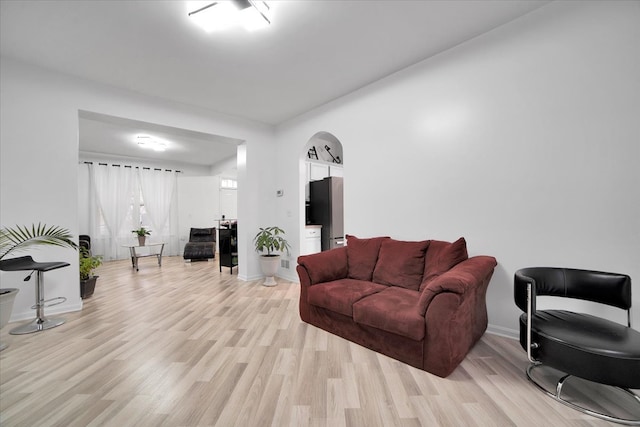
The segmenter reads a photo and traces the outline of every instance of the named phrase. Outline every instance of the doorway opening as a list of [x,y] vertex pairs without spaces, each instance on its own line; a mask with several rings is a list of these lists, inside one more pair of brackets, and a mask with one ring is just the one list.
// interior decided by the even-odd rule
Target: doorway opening
[[301,230],[300,255],[305,255],[344,246],[344,200],[343,195],[344,163],[343,148],[341,142],[331,133],[321,131],[313,135],[305,146],[301,158],[301,180],[303,188],[303,207],[301,217]]
[[[165,255],[183,255],[185,245],[189,240],[191,228],[219,228],[219,220],[225,218],[229,220],[237,218],[238,149],[242,141],[238,139],[94,112],[78,110],[78,161],[78,193],[79,231],[92,237],[92,247],[107,260],[128,258],[128,249],[122,246],[135,238],[130,231],[141,226],[152,230],[151,241],[163,241]],[[140,136],[162,143],[165,150],[143,150],[138,140]],[[144,177],[154,191],[140,191]],[[149,216],[149,207],[160,213],[153,219]],[[99,175],[103,184],[98,189],[94,178]],[[110,215],[106,218],[102,210],[108,208]],[[104,196],[96,199],[98,192]]]

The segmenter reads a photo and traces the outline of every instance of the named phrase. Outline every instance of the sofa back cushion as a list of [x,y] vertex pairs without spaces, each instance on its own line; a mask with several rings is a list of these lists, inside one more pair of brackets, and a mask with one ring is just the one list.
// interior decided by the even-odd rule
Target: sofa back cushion
[[443,241],[431,240],[425,257],[424,275],[420,290],[424,289],[429,282],[452,268],[459,263],[468,259],[466,240],[462,237],[452,243]]
[[347,243],[348,277],[353,279],[371,281],[376,263],[378,259],[380,247],[383,241],[391,239],[388,237],[380,237],[360,239],[352,235],[346,235]]
[[378,259],[373,274],[372,280],[376,283],[392,286],[397,286],[408,289],[415,290],[419,290],[423,277],[425,262],[425,254],[430,243],[430,240],[420,241],[400,241],[391,239],[387,239],[381,243]]

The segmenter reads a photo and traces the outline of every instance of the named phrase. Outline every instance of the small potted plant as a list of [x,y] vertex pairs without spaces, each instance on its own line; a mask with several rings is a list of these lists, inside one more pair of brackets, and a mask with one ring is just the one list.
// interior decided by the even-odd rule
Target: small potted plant
[[145,244],[146,236],[150,235],[151,231],[146,229],[146,228],[142,226],[136,230],[132,230],[132,233],[136,234],[138,238],[139,246],[144,246]]
[[278,270],[280,255],[271,253],[275,251],[285,251],[289,255],[290,246],[284,237],[285,231],[275,225],[271,227],[261,228],[254,238],[255,249],[257,253],[261,253],[261,266],[263,273],[266,277],[264,286],[275,286],[276,284],[274,277]]
[[84,299],[90,297],[94,293],[96,281],[99,276],[93,275],[93,271],[102,264],[102,256],[93,256],[84,248],[80,248],[79,262],[80,282],[80,290],[81,298]]

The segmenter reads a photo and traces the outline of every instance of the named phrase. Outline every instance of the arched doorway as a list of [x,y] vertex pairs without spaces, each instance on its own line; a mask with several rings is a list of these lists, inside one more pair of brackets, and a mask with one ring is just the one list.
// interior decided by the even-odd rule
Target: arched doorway
[[322,131],[313,135],[307,143],[301,156],[301,182],[304,187],[303,210],[301,217],[301,231],[300,254],[303,255],[327,250],[344,245],[344,210],[343,193],[344,161],[342,144],[335,136],[330,133]]

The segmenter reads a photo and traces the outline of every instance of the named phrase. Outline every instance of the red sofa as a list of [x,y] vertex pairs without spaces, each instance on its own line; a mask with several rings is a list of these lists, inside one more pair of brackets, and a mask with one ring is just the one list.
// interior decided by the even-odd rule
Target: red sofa
[[468,259],[465,239],[461,238],[454,243],[432,240],[413,242],[400,241],[385,237],[362,239],[347,235],[347,247],[299,257],[297,269],[301,285],[299,308],[301,320],[368,348],[439,376],[446,377],[454,370],[485,331],[487,326],[486,291],[496,263],[495,257],[477,256]]

